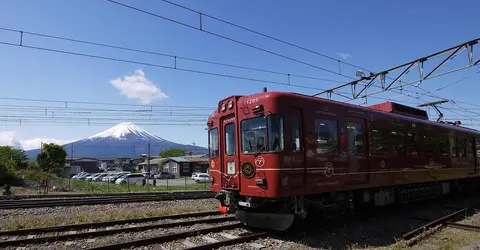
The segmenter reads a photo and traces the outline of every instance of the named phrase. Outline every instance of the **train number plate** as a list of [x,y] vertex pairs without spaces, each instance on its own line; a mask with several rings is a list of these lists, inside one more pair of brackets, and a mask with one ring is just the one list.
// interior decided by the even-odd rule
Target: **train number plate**
[[233,161],[229,161],[227,164],[227,174],[231,174],[231,175],[236,173],[235,168],[235,163]]

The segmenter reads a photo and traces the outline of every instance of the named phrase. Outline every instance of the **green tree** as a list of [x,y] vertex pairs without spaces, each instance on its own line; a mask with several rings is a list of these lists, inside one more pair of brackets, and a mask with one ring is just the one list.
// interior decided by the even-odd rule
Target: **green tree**
[[43,144],[43,149],[41,153],[37,157],[37,161],[40,167],[43,171],[58,174],[60,174],[65,164],[66,160],[67,153],[63,147],[53,143],[48,144]]
[[40,170],[40,166],[37,161],[31,161],[29,162],[28,163],[28,169],[31,170]]
[[169,149],[164,150],[159,153],[159,156],[163,158],[172,157],[177,157],[184,156],[186,151],[185,149],[175,148],[167,148]]
[[4,166],[8,171],[13,171],[22,167],[23,162],[27,160],[28,159],[23,150],[16,149],[10,146],[0,146],[0,164]]

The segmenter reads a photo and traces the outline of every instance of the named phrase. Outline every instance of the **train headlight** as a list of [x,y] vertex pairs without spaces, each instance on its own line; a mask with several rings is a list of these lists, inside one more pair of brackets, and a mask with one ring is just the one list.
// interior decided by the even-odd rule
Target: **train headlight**
[[226,110],[226,106],[225,103],[222,103],[221,106],[221,111],[225,111]]
[[233,101],[230,100],[227,105],[228,107],[228,109],[232,109],[233,107]]

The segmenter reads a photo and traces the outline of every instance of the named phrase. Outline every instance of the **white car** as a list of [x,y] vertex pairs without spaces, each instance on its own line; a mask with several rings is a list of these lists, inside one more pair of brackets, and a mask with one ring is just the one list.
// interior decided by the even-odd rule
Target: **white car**
[[145,177],[140,173],[134,173],[130,174],[124,175],[115,180],[115,184],[124,184],[128,183],[131,184],[135,184],[136,182],[136,181],[145,179]]
[[196,174],[196,175],[193,180],[197,183],[206,182],[210,181],[209,180],[209,174],[205,173],[200,173]]
[[191,178],[193,180],[195,180],[195,177],[199,174],[201,174],[197,172],[193,172]]

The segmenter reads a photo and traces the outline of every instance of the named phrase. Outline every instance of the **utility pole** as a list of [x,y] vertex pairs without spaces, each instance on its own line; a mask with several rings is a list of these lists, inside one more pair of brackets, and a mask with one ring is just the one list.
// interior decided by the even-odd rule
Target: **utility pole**
[[73,142],[71,145],[71,160],[73,160],[73,153],[74,151],[73,146]]
[[43,142],[41,140],[41,155],[43,152]]
[[133,144],[132,157],[132,159],[135,159],[135,155],[136,151],[135,144]]
[[193,154],[195,154],[196,150],[195,145],[196,147],[196,143],[194,142],[192,142],[193,148]]
[[151,171],[150,166],[150,143],[148,143],[148,149],[147,154],[148,152],[147,157],[147,167],[148,173],[152,173],[149,171]]

